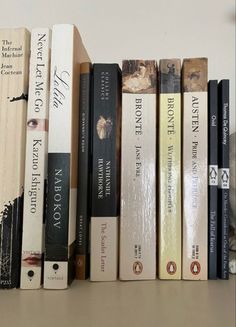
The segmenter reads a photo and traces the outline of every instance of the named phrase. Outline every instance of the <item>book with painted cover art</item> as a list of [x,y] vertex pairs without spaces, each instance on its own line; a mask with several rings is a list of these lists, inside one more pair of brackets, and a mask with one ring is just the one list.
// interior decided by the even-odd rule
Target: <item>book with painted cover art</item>
[[156,104],[157,78],[157,69],[156,62],[152,60],[124,60],[122,71],[122,114],[121,169],[121,207],[120,230],[120,279],[125,280],[156,279],[156,126],[157,108]]
[[120,123],[121,109],[120,105],[121,83],[121,73],[118,64],[94,64],[93,69],[93,121],[92,164],[92,203],[91,226],[91,240],[90,279],[93,281],[109,281],[117,279],[118,267],[118,225],[119,207],[120,141]]
[[178,59],[162,59],[159,64],[159,84],[160,88],[159,101],[159,154],[158,158],[159,174],[159,181],[158,185],[159,189],[159,205],[158,230],[159,234],[158,251],[158,274],[160,279],[181,279],[181,254],[182,250],[181,243],[181,227],[182,223],[181,206],[181,61]]
[[208,149],[208,184],[209,182],[208,191],[208,279],[217,279],[217,229],[218,223],[217,219],[218,213],[218,145],[217,147],[218,141],[218,84],[217,80],[210,80],[208,83]]
[[22,251],[21,264],[21,274],[20,287],[23,289],[35,289],[40,288],[42,280],[42,258],[44,250],[43,239],[44,208],[47,173],[47,145],[48,123],[49,82],[50,42],[50,30],[46,28],[37,28],[32,30],[31,37],[31,49],[28,106],[27,119],[25,171],[24,196],[23,219]]
[[20,272],[21,243],[23,198],[23,194],[25,163],[25,142],[28,92],[29,57],[30,49],[30,33],[24,28],[16,29],[4,29],[0,30],[0,42],[1,46],[0,55],[0,154],[0,237],[0,288],[13,288],[19,286]]
[[86,279],[89,275],[89,228],[91,213],[90,207],[91,203],[91,189],[90,185],[91,165],[91,135],[92,137],[91,128],[91,92],[92,70],[92,65],[89,63],[82,63],[80,67],[80,90],[79,132],[78,169],[78,183],[77,206],[76,231],[76,279]]
[[67,24],[53,25],[52,36],[51,67],[50,86],[49,121],[48,154],[48,185],[45,239],[44,282],[44,288],[59,289],[66,289],[73,279],[75,270],[74,260],[76,217],[77,181],[78,138],[79,104],[79,66],[80,62],[88,60],[78,31],[75,26]]
[[182,69],[183,82],[183,154],[182,158],[183,162],[183,240],[182,263],[182,278],[193,280],[207,280],[208,276],[208,121],[207,98],[207,58],[196,58],[192,59],[185,59],[183,62],[183,71]]
[[218,165],[219,169],[218,198],[219,211],[218,212],[218,277],[222,279],[229,279],[229,185],[230,181],[229,160],[229,134],[230,130],[229,121],[229,80],[221,80],[218,86],[219,126],[219,158]]

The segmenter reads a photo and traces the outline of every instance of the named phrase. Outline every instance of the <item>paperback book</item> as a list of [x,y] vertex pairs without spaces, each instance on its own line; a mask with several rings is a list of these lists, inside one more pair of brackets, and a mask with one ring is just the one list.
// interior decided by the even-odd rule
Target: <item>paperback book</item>
[[207,58],[196,58],[192,59],[184,59],[183,64],[183,149],[183,233],[182,272],[183,279],[198,280],[206,280],[208,277],[208,141],[208,123],[207,100]]
[[120,233],[120,280],[156,279],[156,125],[157,109],[156,105],[157,81],[157,69],[156,62],[152,60],[124,60],[122,70],[122,131],[121,154],[121,210]]
[[1,46],[0,55],[0,154],[0,237],[0,288],[14,288],[19,286],[20,275],[21,240],[22,230],[22,218],[24,186],[25,156],[25,146],[28,88],[29,57],[30,49],[30,33],[24,28],[6,29],[0,30],[0,42]]
[[27,120],[25,169],[23,221],[22,251],[21,260],[21,274],[20,287],[23,289],[35,289],[40,288],[42,281],[42,266],[44,247],[43,241],[45,210],[45,201],[47,170],[47,149],[48,119],[49,90],[50,54],[50,30],[46,28],[38,28],[32,30],[31,37],[31,56],[30,61],[29,94]]

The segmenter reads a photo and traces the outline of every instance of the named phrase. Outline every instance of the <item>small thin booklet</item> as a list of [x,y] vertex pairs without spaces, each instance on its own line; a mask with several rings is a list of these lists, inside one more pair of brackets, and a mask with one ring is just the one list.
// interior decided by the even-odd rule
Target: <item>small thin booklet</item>
[[230,130],[229,121],[230,123],[229,114],[230,111],[229,106],[229,80],[221,80],[218,86],[218,94],[219,116],[219,164],[218,203],[219,207],[218,216],[218,277],[222,279],[229,279],[229,185],[230,181],[229,160],[229,134]]

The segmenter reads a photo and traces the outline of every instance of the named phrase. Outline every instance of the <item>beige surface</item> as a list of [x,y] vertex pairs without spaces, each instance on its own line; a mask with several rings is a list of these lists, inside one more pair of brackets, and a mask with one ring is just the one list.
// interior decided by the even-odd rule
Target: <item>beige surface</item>
[[92,283],[87,281],[83,282],[74,282],[69,290],[61,291],[48,291],[44,290],[34,291],[13,290],[9,291],[0,291],[0,327],[39,327],[44,326],[67,327],[71,326],[84,327],[171,327],[235,327],[235,287],[236,278],[231,276],[230,281],[197,281],[193,282],[183,281],[152,281]]

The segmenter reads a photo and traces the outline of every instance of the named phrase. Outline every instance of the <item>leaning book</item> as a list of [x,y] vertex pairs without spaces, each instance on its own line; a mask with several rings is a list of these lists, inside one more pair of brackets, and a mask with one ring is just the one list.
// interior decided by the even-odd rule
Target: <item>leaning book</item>
[[0,226],[0,288],[11,288],[18,287],[20,279],[21,235],[22,231],[23,189],[24,184],[26,120],[27,114],[28,82],[29,63],[30,41],[30,33],[24,28],[6,29],[0,30],[0,41],[1,45],[0,62],[0,156]]
[[20,287],[23,289],[35,289],[40,288],[42,279],[43,234],[44,208],[47,172],[47,146],[48,124],[49,77],[50,47],[50,30],[46,28],[38,28],[32,30],[31,37],[31,49],[28,106],[27,119],[25,171],[24,196],[23,219],[22,251],[21,264],[21,272]]
[[156,62],[152,60],[124,60],[122,70],[122,102],[121,169],[121,207],[120,230],[120,279],[125,280],[156,279],[156,123],[157,111],[156,104],[157,76],[157,69]]
[[183,63],[182,79],[183,83],[183,161],[182,165],[183,173],[183,242],[182,279],[193,280],[207,280],[208,276],[208,141],[208,129],[207,94],[207,58],[195,58],[193,59],[185,59]]

